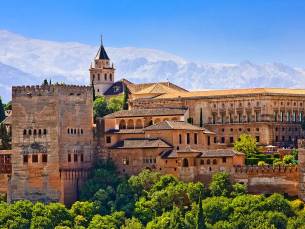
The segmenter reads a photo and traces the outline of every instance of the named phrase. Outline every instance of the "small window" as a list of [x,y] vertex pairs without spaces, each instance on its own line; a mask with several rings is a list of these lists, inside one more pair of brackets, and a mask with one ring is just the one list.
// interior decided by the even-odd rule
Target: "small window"
[[23,155],[23,163],[28,163],[28,155]]
[[190,135],[191,134],[187,133],[187,144],[190,144]]
[[74,154],[74,162],[77,162],[78,160],[78,155],[76,154]]
[[44,135],[47,135],[47,129],[44,129],[43,132]]
[[37,131],[38,130],[34,129],[33,134],[36,135],[37,135]]
[[204,160],[202,158],[200,161],[200,165],[204,165]]
[[222,160],[223,163],[226,163],[227,159],[226,157],[223,157]]
[[233,143],[234,141],[234,139],[231,135],[230,139],[230,143]]
[[81,154],[81,162],[85,161],[84,160],[84,156],[85,155]]
[[23,131],[23,135],[26,135],[27,134],[27,130],[25,128]]
[[68,154],[68,162],[71,162],[71,154]]
[[225,143],[225,137],[221,137],[221,143]]
[[194,144],[198,144],[198,134],[196,133],[194,133]]
[[183,135],[179,134],[179,144],[182,144],[182,136]]
[[28,133],[30,135],[32,135],[32,130],[29,130]]
[[32,163],[38,163],[38,155],[37,154],[33,154],[32,157]]
[[214,143],[217,143],[217,137],[214,137]]
[[42,154],[42,161],[43,163],[47,163],[48,155],[46,154]]
[[216,165],[217,164],[217,160],[215,158],[213,161],[213,165]]
[[106,136],[106,143],[109,143],[107,144],[111,143],[111,136]]
[[256,136],[256,142],[260,143],[258,142],[260,142],[260,137],[258,136]]
[[207,162],[208,166],[210,163],[210,159],[208,159]]
[[42,130],[40,128],[38,131],[38,135],[41,135],[42,134]]
[[81,133],[83,136],[83,129],[81,129]]
[[67,133],[70,134],[70,129],[68,127]]
[[210,145],[210,136],[207,136],[207,144]]

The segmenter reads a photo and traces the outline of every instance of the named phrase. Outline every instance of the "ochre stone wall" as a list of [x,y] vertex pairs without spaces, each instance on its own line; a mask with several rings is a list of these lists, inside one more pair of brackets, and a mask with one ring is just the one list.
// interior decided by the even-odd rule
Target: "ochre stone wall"
[[73,170],[77,169],[90,168],[94,156],[93,151],[93,123],[92,100],[92,87],[78,86],[54,85],[48,85],[46,86],[22,87],[13,87],[12,108],[12,145],[14,152],[12,155],[12,166],[13,170],[9,185],[10,190],[8,198],[11,201],[22,199],[28,199],[32,201],[39,201],[48,202],[59,201],[63,202],[71,197],[64,196],[76,192],[75,186],[66,184],[61,178],[60,169],[67,169]]

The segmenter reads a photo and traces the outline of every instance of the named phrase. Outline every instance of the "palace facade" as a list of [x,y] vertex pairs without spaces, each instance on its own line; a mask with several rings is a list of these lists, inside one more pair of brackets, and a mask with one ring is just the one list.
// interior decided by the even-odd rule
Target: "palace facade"
[[[247,184],[249,193],[266,193],[279,192],[304,198],[305,151],[303,145],[299,150],[299,166],[283,167],[262,166],[264,167],[245,166],[245,155],[232,149],[232,144],[243,132],[254,136],[260,145],[296,146],[297,141],[305,136],[301,126],[305,113],[305,90],[297,89],[281,89],[265,88],[199,91],[189,91],[170,82],[136,84],[124,79],[115,82],[115,69],[102,44],[89,70],[91,86],[78,86],[57,84],[38,86],[21,86],[12,88],[12,114],[3,123],[12,134],[12,150],[0,151],[0,192],[7,193],[8,201],[27,199],[34,201],[52,202],[59,201],[69,205],[77,200],[81,186],[89,176],[94,162],[100,158],[113,160],[120,174],[131,175],[136,174],[145,169],[173,175],[184,181],[200,181],[208,184],[213,173],[220,171],[227,171],[233,181]],[[93,120],[93,95],[119,96],[125,93],[128,95],[129,110],[122,110]]]

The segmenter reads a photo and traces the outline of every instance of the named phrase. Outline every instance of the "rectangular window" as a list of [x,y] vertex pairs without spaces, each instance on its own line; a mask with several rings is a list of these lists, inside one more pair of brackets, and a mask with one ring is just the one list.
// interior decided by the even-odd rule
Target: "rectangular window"
[[299,115],[299,122],[302,122],[303,120],[303,112],[300,112]]
[[212,117],[212,123],[215,124],[216,122],[216,116],[213,112]]
[[198,144],[198,134],[196,133],[194,133],[194,144]]
[[78,160],[78,155],[76,154],[74,154],[74,162],[77,162]]
[[71,162],[71,154],[68,154],[68,162]]
[[233,123],[233,117],[231,113],[229,115],[229,119],[230,123]]
[[214,137],[214,143],[217,143],[217,137]]
[[247,116],[247,122],[250,122],[251,120],[250,115],[252,115],[248,113]]
[[283,122],[284,120],[284,115],[282,111],[280,113],[280,121]]
[[85,155],[81,154],[81,162],[85,161],[84,160],[84,156]]
[[234,141],[234,139],[231,135],[230,139],[230,143],[233,143]]
[[37,154],[33,154],[32,157],[32,163],[38,163],[38,155]]
[[124,158],[123,161],[124,166],[125,165],[129,165],[129,161],[128,158]]
[[225,137],[221,137],[221,143],[225,143]]
[[296,122],[296,112],[293,112],[293,122]]
[[274,121],[277,122],[277,112],[274,112]]
[[28,163],[28,155],[23,155],[23,163]]
[[183,135],[179,134],[179,144],[182,144],[182,136]]
[[278,136],[276,136],[275,141],[278,142]]
[[259,122],[260,120],[260,113],[258,112],[256,112],[255,115],[256,122]]
[[226,159],[228,158],[224,157],[222,159],[223,164],[224,163],[226,163]]
[[106,143],[109,143],[107,144],[111,143],[111,136],[106,136]]
[[282,140],[284,143],[285,139],[285,136],[282,136]]
[[42,161],[43,163],[47,163],[48,157],[48,155],[46,154],[42,154]]
[[190,144],[190,135],[191,134],[187,133],[187,144]]
[[207,144],[210,145],[210,136],[208,136],[207,139]]
[[224,114],[221,114],[221,123],[224,124]]
[[240,113],[238,113],[238,122],[241,123],[242,121],[241,116],[242,118],[242,114]]
[[260,143],[258,142],[260,142],[260,137],[258,136],[256,136],[256,142]]

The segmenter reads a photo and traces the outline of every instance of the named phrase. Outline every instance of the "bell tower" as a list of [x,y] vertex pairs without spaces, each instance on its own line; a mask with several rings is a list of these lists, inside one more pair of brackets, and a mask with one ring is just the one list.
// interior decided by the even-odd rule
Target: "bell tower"
[[89,70],[90,74],[90,82],[94,87],[95,91],[95,95],[103,95],[111,86],[114,82],[114,75],[115,69],[108,56],[103,45],[102,35],[101,37],[101,42],[100,47],[97,53],[93,62],[92,62]]

